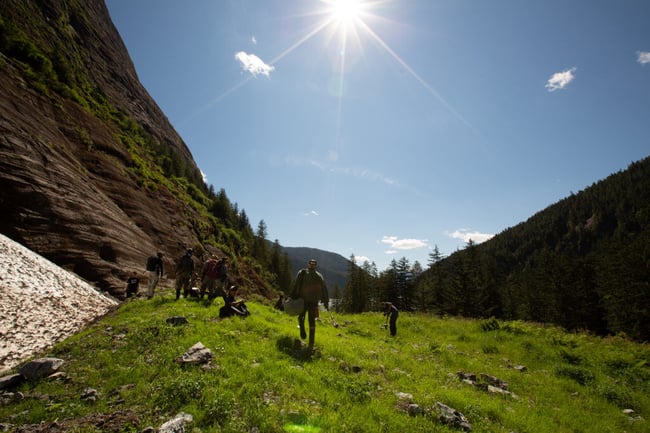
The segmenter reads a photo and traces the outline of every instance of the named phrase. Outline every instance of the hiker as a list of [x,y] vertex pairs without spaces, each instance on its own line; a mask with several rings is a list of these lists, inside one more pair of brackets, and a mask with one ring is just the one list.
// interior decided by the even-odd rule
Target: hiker
[[301,339],[305,339],[307,335],[305,331],[305,316],[307,315],[309,327],[309,335],[308,346],[310,350],[313,350],[316,327],[316,317],[319,301],[322,301],[326,309],[329,310],[329,300],[327,288],[323,276],[316,269],[317,265],[317,261],[311,258],[308,263],[308,267],[300,270],[296,277],[290,297],[293,299],[302,298],[304,302],[304,308],[298,317],[298,321]]
[[229,285],[228,270],[228,258],[223,256],[219,262],[219,272],[220,278],[219,276],[218,283],[219,289],[221,293],[225,293],[226,289]]
[[220,308],[219,315],[220,318],[224,318],[234,316],[234,315],[244,317],[251,315],[247,308],[245,304],[243,299],[237,299],[237,286],[232,285],[227,292],[223,297],[225,304],[224,306]]
[[148,283],[147,298],[150,299],[153,297],[155,289],[160,277],[162,277],[163,273],[163,260],[162,262],[163,252],[158,252],[156,256],[152,256],[148,258],[146,265],[146,269],[148,273]]
[[192,258],[193,251],[190,247],[186,252],[178,261],[176,269],[176,279],[175,283],[176,295],[176,300],[180,299],[181,289],[185,298],[189,297],[189,289],[192,275],[194,272],[194,262]]
[[279,298],[276,302],[274,306],[274,308],[280,311],[284,311],[284,294],[282,293],[279,294]]
[[389,321],[390,331],[391,336],[395,336],[397,330],[396,323],[399,313],[399,311],[395,305],[390,302],[382,302],[383,306],[383,314],[387,319]]
[[201,284],[199,296],[201,300],[206,292],[210,301],[218,295],[216,293],[217,283],[221,278],[221,266],[222,268],[221,260],[218,259],[216,255],[213,255],[204,263],[201,274]]
[[139,289],[139,279],[134,272],[131,277],[127,279],[126,294],[125,292],[126,298],[128,298],[132,296],[136,296]]

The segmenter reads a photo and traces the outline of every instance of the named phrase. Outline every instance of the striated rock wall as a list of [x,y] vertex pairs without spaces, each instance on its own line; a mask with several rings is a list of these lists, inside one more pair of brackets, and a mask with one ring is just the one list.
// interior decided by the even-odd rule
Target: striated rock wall
[[[30,71],[7,51],[0,54],[0,209],[0,232],[21,243],[100,288],[118,296],[122,296],[126,279],[133,271],[145,278],[144,265],[146,257],[158,251],[165,253],[166,270],[173,269],[172,262],[185,248],[196,244],[200,217],[187,205],[164,187],[144,187],[132,169],[132,156],[118,137],[120,127],[108,116],[102,116],[59,91],[37,89],[30,80]],[[3,0],[0,5],[0,43],[3,29],[14,26],[40,51],[55,59],[62,59],[56,72],[60,81],[66,79],[118,110],[126,118],[135,119],[140,127],[149,133],[158,146],[167,146],[183,158],[190,170],[198,170],[189,150],[160,109],[140,83],[130,58],[102,0]]]

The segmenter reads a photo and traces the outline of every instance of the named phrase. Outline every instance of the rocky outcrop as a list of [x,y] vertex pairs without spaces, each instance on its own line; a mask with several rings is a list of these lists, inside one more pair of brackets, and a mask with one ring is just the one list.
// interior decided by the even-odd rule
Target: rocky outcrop
[[[134,121],[156,146],[168,149],[181,158],[191,172],[199,173],[190,151],[157,105],[140,83],[131,60],[102,0],[76,2],[65,0],[5,0],[0,3],[0,42],[10,29],[24,36],[28,46],[47,57],[53,65],[55,79],[87,92],[87,98],[75,98],[70,91],[54,90],[34,85],[34,65],[25,65],[10,48],[0,54],[0,205],[0,231],[62,267],[77,274],[100,289],[122,297],[126,279],[133,271],[143,276],[146,257],[159,250],[165,253],[167,269],[171,269],[171,262],[188,246],[197,244],[199,215],[163,185],[144,185],[134,170],[133,155],[119,138],[123,132],[118,120]],[[99,106],[84,106],[84,100],[92,103]]]

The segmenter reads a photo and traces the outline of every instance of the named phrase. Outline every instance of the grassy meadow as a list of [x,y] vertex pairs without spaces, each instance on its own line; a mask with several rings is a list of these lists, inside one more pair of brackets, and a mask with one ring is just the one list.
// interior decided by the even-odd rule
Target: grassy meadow
[[[381,313],[346,315],[322,311],[317,325],[315,353],[310,354],[298,345],[297,319],[275,310],[264,300],[248,300],[251,317],[217,319],[222,300],[217,298],[212,305],[192,299],[175,301],[170,291],[152,298],[128,301],[116,311],[41,355],[63,358],[65,378],[44,379],[36,383],[24,383],[17,389],[25,398],[2,398],[0,422],[14,426],[93,419],[102,414],[113,417],[113,422],[79,422],[67,431],[88,432],[118,431],[139,432],[149,425],[156,428],[182,411],[193,416],[187,432],[457,432],[461,429],[441,423],[434,408],[437,401],[460,411],[472,425],[474,432],[533,433],[581,432],[650,432],[650,347],[619,336],[605,339],[585,334],[567,333],[557,328],[519,322],[478,321],[401,312],[396,337],[390,337]],[[492,375],[507,383],[510,394],[494,394],[460,380],[458,372]],[[199,341],[215,355],[209,367],[183,366],[174,361]],[[176,326],[165,322],[171,316],[185,316],[190,323]],[[96,401],[80,398],[89,387],[98,391]],[[421,410],[408,413],[408,402],[416,403]]]

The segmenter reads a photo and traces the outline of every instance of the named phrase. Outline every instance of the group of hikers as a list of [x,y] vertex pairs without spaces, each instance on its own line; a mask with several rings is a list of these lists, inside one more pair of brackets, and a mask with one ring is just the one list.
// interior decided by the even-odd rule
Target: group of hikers
[[[250,314],[243,300],[237,298],[237,285],[231,285],[228,276],[227,261],[226,257],[219,258],[215,255],[211,255],[203,264],[200,274],[196,272],[192,249],[187,249],[184,255],[177,260],[175,287],[176,301],[180,298],[181,292],[185,298],[192,297],[203,299],[207,294],[207,299],[211,300],[220,295],[224,298],[224,306],[220,308],[219,317],[240,316],[246,316]],[[298,315],[298,324],[301,340],[308,339],[308,349],[313,351],[316,329],[316,320],[318,316],[320,302],[329,312],[329,296],[323,275],[316,270],[318,262],[314,259],[310,259],[306,268],[301,269],[297,274],[289,294],[290,299],[302,299],[304,305]],[[149,257],[146,266],[148,277],[147,299],[152,299],[158,280],[163,274],[163,254],[159,251],[157,255]],[[395,336],[397,330],[396,323],[399,313],[397,307],[390,302],[382,302],[383,312],[387,322],[383,327],[389,327],[391,336]],[[139,279],[134,276],[128,279],[126,293],[127,297],[137,294]],[[282,296],[275,307],[279,309],[283,308]],[[304,327],[306,319],[308,328]]]
[[[222,296],[225,304],[220,310],[220,317],[227,317],[235,315],[248,316],[249,312],[243,300],[237,298],[238,286],[230,284],[227,265],[228,261],[227,257],[220,258],[213,254],[203,263],[200,273],[197,271],[193,257],[193,251],[190,247],[177,261],[175,279],[175,299],[178,300],[182,294],[185,298],[194,298],[203,299],[207,294],[207,299],[211,301],[218,296]],[[157,254],[148,258],[146,264],[146,269],[148,276],[148,285],[146,294],[147,300],[152,298],[159,280],[163,275],[163,253],[159,252]],[[136,296],[139,288],[139,278],[134,274],[127,280],[126,297]]]
[[184,255],[178,260],[175,283],[176,299],[180,299],[181,291],[185,298],[192,297],[197,297],[201,299],[207,294],[208,299],[211,300],[218,296],[218,293],[225,294],[225,288],[229,283],[227,268],[228,259],[225,257],[219,258],[215,255],[211,255],[204,263],[201,270],[200,275],[195,272],[195,265],[192,257],[193,253],[193,249],[188,249]]

